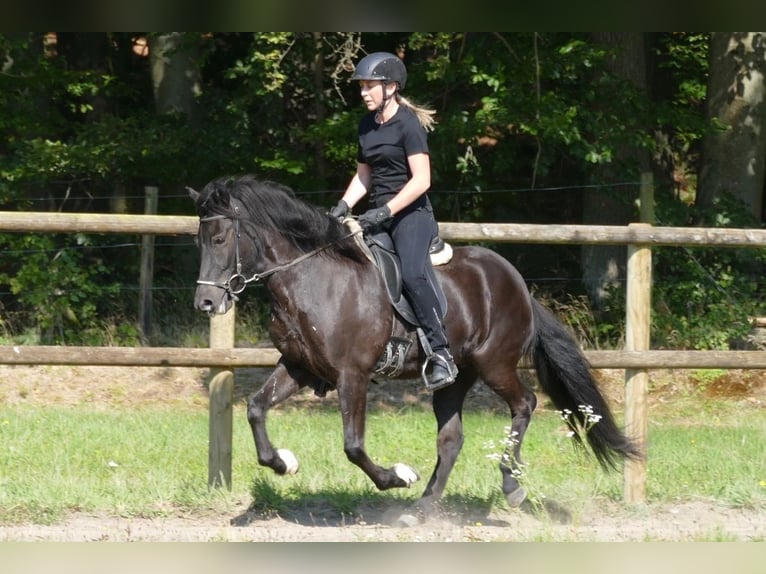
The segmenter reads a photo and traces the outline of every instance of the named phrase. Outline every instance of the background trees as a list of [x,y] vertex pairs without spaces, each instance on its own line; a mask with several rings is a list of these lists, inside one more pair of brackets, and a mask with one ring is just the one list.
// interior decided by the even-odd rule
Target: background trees
[[[650,170],[656,175],[658,224],[762,225],[766,142],[763,126],[764,58],[763,33],[258,33],[102,33],[24,33],[0,37],[0,197],[4,209],[143,212],[143,185],[161,188],[160,213],[192,213],[183,186],[199,186],[221,174],[251,172],[286,183],[319,205],[333,203],[353,172],[356,122],[363,111],[356,86],[347,81],[354,63],[365,52],[384,50],[401,54],[409,68],[408,97],[437,109],[439,125],[430,138],[434,171],[432,197],[440,220],[456,220],[622,224],[636,218],[635,202],[640,172]],[[104,330],[104,315],[130,332],[135,310],[124,290],[136,282],[137,248],[118,249],[131,238],[54,236],[36,237],[10,235],[1,236],[0,296],[6,337],[30,332],[48,342],[78,342]],[[674,312],[658,314],[654,332],[660,344],[723,346],[744,327],[745,313],[757,312],[762,297],[763,254],[668,250],[657,253],[658,303]],[[584,301],[601,326],[620,323],[623,249],[497,245],[519,268],[534,288],[558,301]],[[158,251],[157,282],[170,288],[166,308],[188,308],[184,288],[197,273],[194,247],[182,242]],[[716,341],[704,336],[712,309],[718,309]]]
[[755,221],[762,221],[764,214],[764,166],[766,162],[766,138],[763,134],[766,122],[766,32],[744,33],[712,33],[710,43],[710,67],[706,105],[706,117],[710,123],[710,129],[705,135],[703,160],[700,166],[700,179],[696,202],[702,209],[714,207],[727,192],[740,201]]

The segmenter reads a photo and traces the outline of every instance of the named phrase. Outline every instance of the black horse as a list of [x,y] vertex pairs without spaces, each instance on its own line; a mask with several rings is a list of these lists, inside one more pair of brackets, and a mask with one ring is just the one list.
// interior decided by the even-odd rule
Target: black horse
[[[366,395],[372,375],[392,338],[411,340],[398,378],[418,378],[424,357],[413,327],[395,315],[384,281],[347,228],[317,207],[296,198],[292,190],[278,184],[247,176],[213,180],[200,193],[190,189],[200,221],[197,241],[202,257],[195,299],[196,308],[209,314],[224,313],[249,282],[264,282],[271,300],[270,337],[282,355],[271,377],[248,401],[247,415],[253,434],[259,463],[281,474],[297,472],[299,462],[289,450],[274,448],[266,432],[266,412],[306,386],[322,394],[328,390],[337,390],[344,433],[344,450],[349,460],[361,468],[380,490],[410,486],[419,476],[403,463],[386,469],[374,463],[365,450]],[[596,458],[605,469],[615,468],[620,459],[641,456],[635,444],[620,431],[582,353],[566,327],[530,295],[522,276],[508,261],[489,249],[475,246],[455,247],[451,262],[437,268],[437,276],[447,300],[446,331],[460,372],[454,384],[434,392],[432,402],[438,428],[436,465],[417,507],[427,513],[441,496],[463,443],[462,410],[467,391],[480,379],[508,404],[512,418],[512,440],[501,467],[503,491],[510,505],[519,506],[526,496],[515,476],[525,433],[537,402],[535,394],[521,383],[516,369],[521,358],[531,357],[540,385],[558,409],[571,411],[573,430],[585,428],[583,405],[602,418],[584,433]]]

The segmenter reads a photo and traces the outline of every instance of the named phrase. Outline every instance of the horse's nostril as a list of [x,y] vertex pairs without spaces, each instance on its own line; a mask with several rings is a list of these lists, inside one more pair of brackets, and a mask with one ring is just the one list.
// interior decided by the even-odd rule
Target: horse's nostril
[[203,299],[197,303],[197,309],[204,312],[210,312],[213,308],[213,302],[209,299]]

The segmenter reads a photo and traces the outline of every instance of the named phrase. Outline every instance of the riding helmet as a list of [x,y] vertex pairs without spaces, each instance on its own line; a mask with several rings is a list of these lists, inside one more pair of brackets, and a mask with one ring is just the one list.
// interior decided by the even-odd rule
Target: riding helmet
[[407,78],[407,73],[406,68],[402,60],[395,55],[387,52],[376,52],[368,55],[358,62],[351,80],[379,80],[385,83],[397,82],[399,86],[399,90],[403,90],[405,86]]

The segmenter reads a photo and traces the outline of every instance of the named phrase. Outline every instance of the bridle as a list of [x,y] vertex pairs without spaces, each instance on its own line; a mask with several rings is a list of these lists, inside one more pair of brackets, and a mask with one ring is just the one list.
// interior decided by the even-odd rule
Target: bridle
[[229,279],[223,282],[198,279],[197,284],[217,287],[223,289],[228,296],[237,300],[236,296],[244,291],[249,283],[259,282],[278,272],[289,268],[360,232],[360,230],[350,232],[331,243],[319,247],[309,252],[305,253],[286,263],[278,265],[261,273],[255,273],[248,279],[242,272],[242,264],[240,256],[239,241],[241,237],[239,219],[239,207],[234,205],[234,218],[224,215],[214,215],[206,217],[200,217],[200,223],[223,219],[230,219],[234,221],[235,241],[235,272]]

